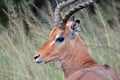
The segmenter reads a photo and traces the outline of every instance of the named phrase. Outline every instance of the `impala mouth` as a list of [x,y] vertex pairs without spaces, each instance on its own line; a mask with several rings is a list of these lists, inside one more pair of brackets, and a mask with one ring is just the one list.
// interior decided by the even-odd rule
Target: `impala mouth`
[[46,60],[43,60],[35,59],[34,62],[40,64],[45,64],[46,62]]

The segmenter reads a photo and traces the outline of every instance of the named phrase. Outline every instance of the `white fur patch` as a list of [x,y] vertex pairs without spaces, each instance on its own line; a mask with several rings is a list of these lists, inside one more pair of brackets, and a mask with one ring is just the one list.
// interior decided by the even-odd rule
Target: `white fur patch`
[[55,42],[55,40],[51,42],[50,45],[53,45]]
[[44,60],[39,60],[39,58],[38,58],[33,61],[39,64],[45,64],[46,61]]
[[59,36],[60,35],[56,35],[55,39],[49,44],[52,45],[56,42],[55,41]]

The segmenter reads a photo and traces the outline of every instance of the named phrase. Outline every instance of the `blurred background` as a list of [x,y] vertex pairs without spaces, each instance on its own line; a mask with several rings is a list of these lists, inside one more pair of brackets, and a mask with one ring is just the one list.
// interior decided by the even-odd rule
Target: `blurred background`
[[[0,80],[65,80],[64,75],[61,69],[60,63],[59,62],[46,64],[45,65],[41,65],[34,63],[33,58],[34,52],[36,52],[40,47],[47,39],[52,28],[53,24],[53,13],[56,6],[59,3],[64,0],[0,0]],[[93,5],[74,14],[78,20],[79,18],[81,22],[81,26],[82,30],[79,34],[91,53],[94,58],[101,64],[108,64],[117,69],[117,71],[120,71],[120,1],[118,0],[97,0],[97,2]],[[64,12],[76,5],[86,0],[78,0],[73,4],[65,8],[62,12],[64,15]]]

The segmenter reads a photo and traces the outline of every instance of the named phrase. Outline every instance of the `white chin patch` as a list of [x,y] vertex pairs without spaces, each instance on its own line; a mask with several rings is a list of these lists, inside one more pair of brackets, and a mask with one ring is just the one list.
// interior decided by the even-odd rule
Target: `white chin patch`
[[40,64],[45,64],[46,61],[44,60],[35,59],[34,62]]

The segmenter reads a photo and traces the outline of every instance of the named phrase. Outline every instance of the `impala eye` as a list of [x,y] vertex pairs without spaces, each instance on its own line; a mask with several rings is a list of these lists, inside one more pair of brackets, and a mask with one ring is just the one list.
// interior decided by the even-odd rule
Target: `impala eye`
[[64,41],[64,37],[59,37],[54,41],[59,42],[63,42]]

